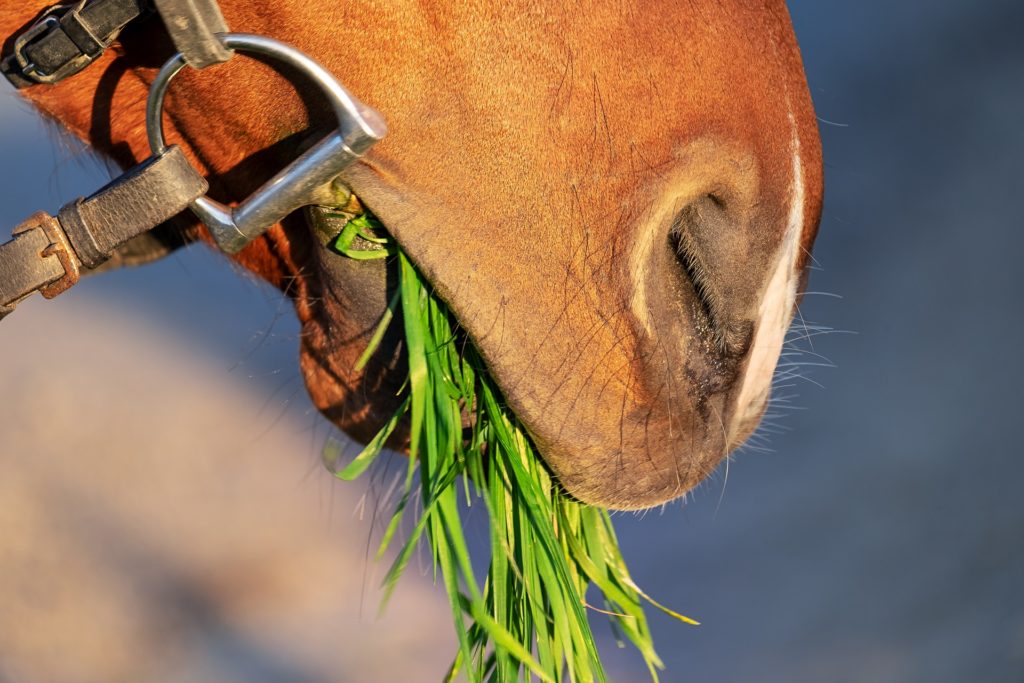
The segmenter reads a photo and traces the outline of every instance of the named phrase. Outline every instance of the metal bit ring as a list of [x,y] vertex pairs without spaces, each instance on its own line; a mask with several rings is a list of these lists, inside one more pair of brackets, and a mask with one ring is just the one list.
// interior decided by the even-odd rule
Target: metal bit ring
[[[386,135],[387,127],[381,114],[353,97],[330,72],[306,54],[287,44],[262,36],[230,33],[218,35],[226,47],[235,51],[260,54],[297,70],[321,87],[338,120],[339,128],[274,177],[247,199],[232,209],[207,197],[198,198],[189,208],[206,224],[218,245],[227,253],[236,253],[270,227],[297,209],[312,204],[343,170],[361,156]],[[163,107],[170,81],[186,67],[185,57],[178,53],[162,67],[152,85],[147,103],[146,124],[150,146],[154,154],[161,154],[166,148],[163,127]]]

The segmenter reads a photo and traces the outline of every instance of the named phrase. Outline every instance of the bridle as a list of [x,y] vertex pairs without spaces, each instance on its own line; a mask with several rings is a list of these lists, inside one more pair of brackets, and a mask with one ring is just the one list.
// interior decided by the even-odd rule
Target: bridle
[[[11,313],[18,303],[36,291],[51,299],[75,285],[83,271],[93,270],[122,255],[154,229],[188,208],[205,224],[218,247],[232,255],[288,215],[302,207],[336,204],[339,193],[335,183],[340,173],[385,136],[387,127],[381,115],[352,96],[329,71],[298,49],[266,36],[230,33],[216,0],[80,0],[47,8],[32,26],[14,39],[12,52],[0,65],[0,71],[17,87],[57,83],[82,71],[99,58],[127,25],[157,12],[178,51],[158,73],[151,86],[147,105],[146,124],[152,156],[88,197],[69,202],[54,216],[40,211],[13,229],[13,239],[0,245],[0,319]],[[165,144],[162,119],[164,98],[172,79],[187,66],[200,70],[231,60],[236,52],[253,53],[285,65],[321,88],[337,119],[338,128],[235,207],[228,207],[205,196],[209,187],[178,146]]]

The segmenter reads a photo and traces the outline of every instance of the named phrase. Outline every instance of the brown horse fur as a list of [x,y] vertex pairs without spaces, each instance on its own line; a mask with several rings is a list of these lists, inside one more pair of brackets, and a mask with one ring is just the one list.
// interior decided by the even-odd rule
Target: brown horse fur
[[[771,377],[816,231],[822,195],[821,157],[816,123],[787,9],[781,0],[577,3],[315,0],[275,3],[221,1],[232,30],[267,35],[292,43],[324,63],[359,97],[385,114],[391,133],[344,179],[385,224],[459,318],[546,460],[568,491],[585,501],[622,509],[654,505],[686,493],[752,432],[767,402]],[[351,370],[385,304],[389,273],[381,264],[350,263],[328,254],[301,222],[284,222],[237,257],[238,262],[291,295],[303,328],[301,364],[312,399],[331,421],[364,439],[390,410],[390,395],[401,372],[394,338],[364,375]],[[223,201],[239,200],[293,156],[308,128],[330,125],[315,91],[293,84],[260,62],[242,58],[175,82],[168,103],[168,136],[185,147]],[[124,166],[148,156],[142,119],[147,85],[171,50],[158,21],[132,26],[101,63],[55,87],[33,87],[25,95],[45,113]],[[0,33],[11,34],[31,21],[49,0],[28,0],[0,8]]]

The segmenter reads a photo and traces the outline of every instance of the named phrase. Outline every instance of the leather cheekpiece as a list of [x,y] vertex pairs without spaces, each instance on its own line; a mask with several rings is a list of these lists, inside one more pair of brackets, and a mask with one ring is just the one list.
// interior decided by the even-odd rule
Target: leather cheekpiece
[[123,258],[120,251],[123,246],[174,217],[207,192],[209,184],[191,165],[179,147],[173,145],[163,153],[132,169],[90,197],[72,202],[60,210],[57,220],[41,211],[15,228],[13,239],[0,245],[0,318],[10,314],[17,303],[38,290],[50,299],[77,283],[80,267],[95,269],[112,257]]
[[191,165],[179,147],[173,145],[162,155],[148,160],[89,197],[68,204],[59,211],[58,218],[84,267],[95,268],[112,256],[118,247],[135,237],[149,231],[187,208],[189,204],[208,190],[208,184]]

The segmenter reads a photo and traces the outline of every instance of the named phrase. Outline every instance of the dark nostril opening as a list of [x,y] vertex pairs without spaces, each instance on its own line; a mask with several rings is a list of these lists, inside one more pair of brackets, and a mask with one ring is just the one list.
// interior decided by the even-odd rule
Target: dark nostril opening
[[716,319],[715,308],[713,299],[708,282],[708,275],[688,237],[681,224],[686,218],[681,212],[676,218],[669,236],[669,241],[678,263],[681,267],[687,279],[695,291],[698,305],[702,314],[709,326],[713,327]]
[[732,281],[743,276],[736,270],[739,263],[738,250],[728,246],[742,238],[743,226],[732,216],[724,199],[713,193],[709,193],[688,204],[675,215],[669,231],[669,244],[686,279],[692,286],[697,306],[698,327],[705,339],[723,357],[741,357],[748,350],[753,334],[753,321],[741,313],[748,302],[738,301]]

